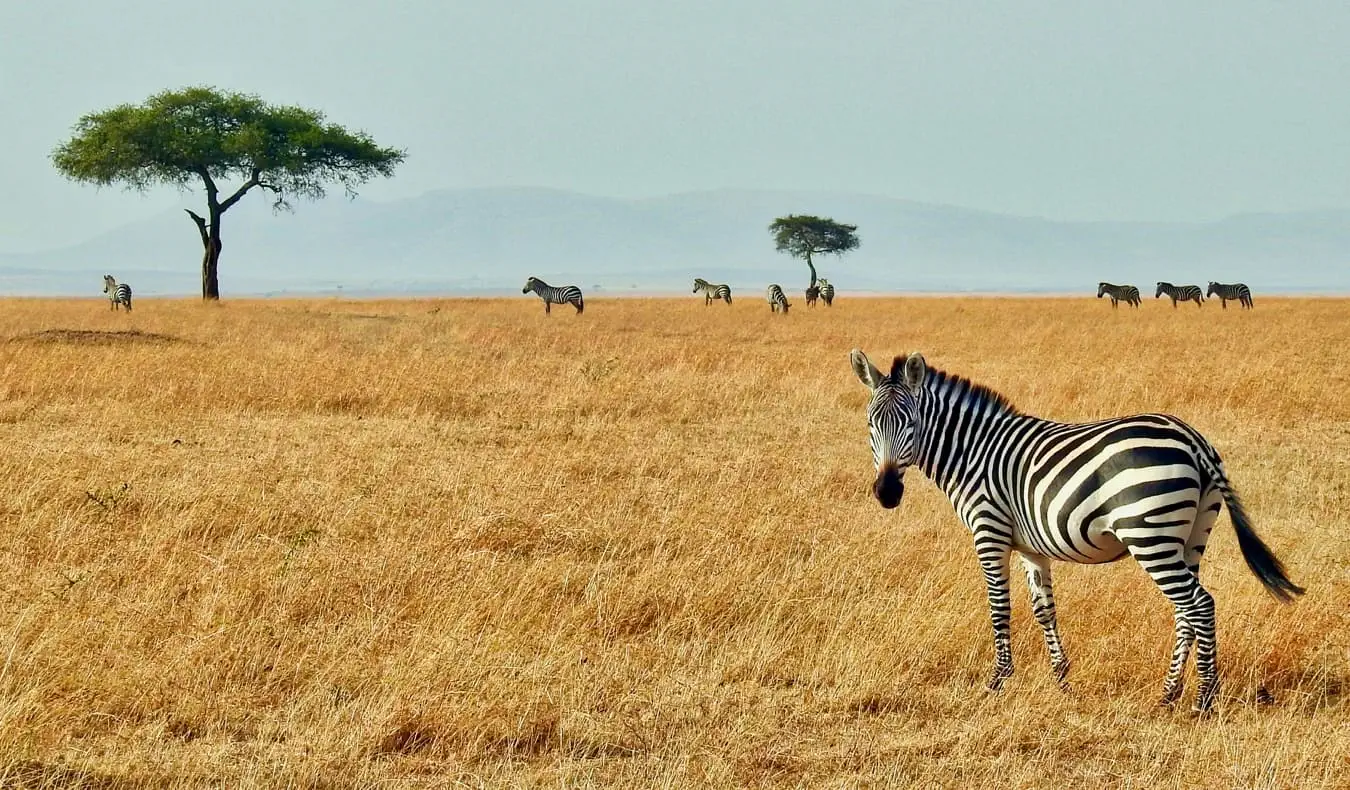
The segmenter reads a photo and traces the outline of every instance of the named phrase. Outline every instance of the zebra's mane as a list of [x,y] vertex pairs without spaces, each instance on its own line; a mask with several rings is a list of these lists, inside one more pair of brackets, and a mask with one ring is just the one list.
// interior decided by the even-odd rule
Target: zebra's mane
[[[925,378],[926,383],[931,382],[933,388],[940,392],[951,394],[955,399],[989,405],[999,412],[1017,415],[1024,414],[1004,395],[991,387],[973,381],[966,377],[929,366]],[[890,378],[895,381],[902,380],[906,356],[896,356],[893,362]]]

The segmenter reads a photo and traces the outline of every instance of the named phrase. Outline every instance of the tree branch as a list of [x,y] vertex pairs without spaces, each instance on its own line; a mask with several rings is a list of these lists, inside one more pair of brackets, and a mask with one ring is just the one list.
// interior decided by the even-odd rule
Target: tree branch
[[206,219],[189,209],[184,209],[194,222],[198,228],[204,247],[209,246],[210,242]]
[[212,211],[214,215],[218,210],[218,189],[208,170],[203,166],[198,166],[192,169],[202,178],[206,190],[208,206]]
[[228,198],[220,204],[219,211],[222,213],[226,211],[236,203],[251,189],[256,186],[261,186],[263,183],[260,178],[261,170],[255,167],[251,171],[250,178],[236,191]]

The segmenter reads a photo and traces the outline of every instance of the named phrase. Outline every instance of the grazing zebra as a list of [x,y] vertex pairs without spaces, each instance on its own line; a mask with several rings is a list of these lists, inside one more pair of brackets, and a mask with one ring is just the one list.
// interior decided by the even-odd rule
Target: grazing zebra
[[832,302],[835,295],[835,287],[825,279],[821,277],[818,281],[819,295],[827,307],[832,305]]
[[1161,704],[1171,705],[1181,696],[1185,664],[1193,643],[1200,682],[1195,707],[1202,711],[1210,708],[1218,692],[1214,599],[1199,583],[1199,563],[1222,504],[1226,503],[1246,565],[1275,597],[1286,602],[1303,593],[1253,529],[1215,449],[1197,431],[1173,415],[1143,414],[1080,424],[1049,421],[1019,412],[999,393],[962,377],[929,367],[919,353],[896,358],[885,376],[856,348],[850,354],[854,374],[872,391],[868,412],[870,441],[877,473],[872,492],[883,507],[892,509],[902,502],[904,471],[914,463],[946,493],[956,512],[973,535],[975,551],[984,574],[994,635],[995,663],[986,688],[997,692],[1013,671],[1010,637],[1009,563],[1014,551],[1021,557],[1031,595],[1034,618],[1041,627],[1053,672],[1062,683],[1070,666],[1058,633],[1051,579],[1051,560],[1090,564],[1110,562],[1131,554],[1174,606],[1175,640]]
[[805,299],[808,307],[814,307],[817,300],[820,294],[820,286],[812,285],[805,290]]
[[1101,281],[1096,298],[1100,298],[1105,295],[1110,297],[1113,308],[1118,306],[1118,301],[1123,301],[1134,307],[1138,307],[1140,303],[1140,293],[1137,287],[1130,285],[1116,285]]
[[790,306],[782,289],[778,284],[772,284],[767,288],[766,297],[772,311],[776,313],[780,310],[786,315]]
[[1155,299],[1165,294],[1169,296],[1175,309],[1179,301],[1194,301],[1199,308],[1203,304],[1203,294],[1197,285],[1190,285],[1176,286],[1170,283],[1158,281]]
[[697,294],[701,292],[705,295],[705,307],[711,305],[714,300],[719,299],[723,300],[728,304],[732,304],[731,290],[727,284],[712,284],[700,278],[695,278],[694,283],[693,293]]
[[1238,300],[1243,308],[1253,308],[1253,303],[1251,293],[1247,285],[1242,283],[1228,284],[1219,283],[1211,281],[1208,286],[1206,296],[1218,296],[1221,300],[1221,308],[1226,309],[1227,300]]
[[120,304],[129,312],[132,308],[132,290],[126,283],[118,284],[112,275],[105,275],[103,292],[108,295],[110,302],[110,309],[117,310]]
[[521,293],[528,293],[532,290],[542,298],[545,304],[547,314],[551,312],[551,304],[572,304],[576,310],[576,314],[581,314],[584,310],[584,304],[581,290],[575,285],[556,287],[551,286],[535,277],[530,277],[523,288]]

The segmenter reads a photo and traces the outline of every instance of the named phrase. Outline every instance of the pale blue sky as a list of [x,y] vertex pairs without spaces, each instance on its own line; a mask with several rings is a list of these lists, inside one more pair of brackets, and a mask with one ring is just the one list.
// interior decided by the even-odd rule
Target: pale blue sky
[[0,155],[0,253],[79,240],[116,224],[199,202],[169,191],[147,197],[68,184],[53,172],[47,155],[81,114],[187,84],[210,84],[322,109],[335,121],[368,130],[383,144],[408,148],[409,160],[395,179],[369,185],[362,194],[383,200],[440,188],[535,184],[619,197],[730,187],[844,190],[1061,219],[1124,220],[1206,220],[1237,212],[1350,207],[1350,2],[1142,1],[1126,3],[753,0],[623,0],[353,3],[346,0],[245,0],[216,4],[130,0],[118,3],[4,0],[0,5],[0,101],[6,120]]

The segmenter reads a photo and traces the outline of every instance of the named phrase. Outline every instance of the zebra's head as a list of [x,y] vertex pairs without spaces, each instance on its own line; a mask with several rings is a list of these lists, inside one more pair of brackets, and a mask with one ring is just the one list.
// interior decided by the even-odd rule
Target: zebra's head
[[1105,293],[1108,283],[1100,282],[1099,287],[1097,294],[1097,298],[1102,298]]
[[1208,288],[1206,293],[1206,297],[1216,295],[1218,287],[1218,283],[1211,280],[1208,284]]
[[1160,298],[1163,294],[1165,285],[1170,286],[1170,284],[1159,281],[1156,286],[1155,299]]
[[706,281],[700,278],[695,278],[694,283],[694,287],[692,293],[697,293],[703,288],[709,284]]
[[535,289],[539,282],[536,277],[531,276],[528,279],[522,290],[522,294],[526,294]]
[[853,369],[858,378],[872,393],[868,408],[869,437],[877,476],[873,485],[873,492],[880,504],[887,509],[899,506],[904,493],[903,474],[916,460],[916,400],[928,370],[924,357],[916,351],[907,357],[895,356],[889,375],[883,375],[868,359],[861,349],[853,349],[850,356]]
[[104,293],[108,293],[116,288],[116,282],[114,277],[109,274],[105,274],[103,279],[105,284],[103,291]]

